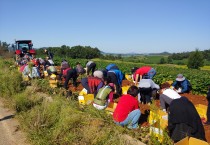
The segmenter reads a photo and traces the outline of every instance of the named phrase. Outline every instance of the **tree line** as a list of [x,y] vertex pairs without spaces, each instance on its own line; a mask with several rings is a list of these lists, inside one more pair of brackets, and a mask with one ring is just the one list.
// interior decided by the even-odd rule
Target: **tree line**
[[[181,60],[189,58],[189,57],[191,53],[192,52],[184,52],[180,53],[174,53],[169,56],[171,59],[176,60]],[[202,51],[200,51],[202,54],[204,59],[205,59],[209,61],[210,61],[210,49]]]
[[[90,59],[97,58],[113,60],[123,60],[123,58],[120,54],[116,55],[109,54],[107,55],[102,53],[97,47],[93,48],[89,46],[79,46],[81,45],[71,47],[69,46],[63,45],[60,47],[43,47],[45,48],[36,49],[37,56],[41,57],[44,56],[45,56],[44,51],[44,49],[46,49],[52,53],[55,55],[53,56],[59,56],[63,58],[63,59],[67,58],[71,58],[75,59],[79,58],[84,59]],[[168,56],[166,61],[165,58],[161,58],[159,63],[161,64],[168,63],[173,63],[173,60],[179,60],[188,59],[188,63],[187,64],[188,68],[191,68],[198,69],[204,65],[204,59],[210,61],[210,48],[209,50],[199,51],[197,48],[196,50],[192,52],[174,53]],[[0,41],[0,56],[2,56],[8,54],[8,56],[12,56],[12,54],[15,51],[9,48],[10,44],[3,42]]]

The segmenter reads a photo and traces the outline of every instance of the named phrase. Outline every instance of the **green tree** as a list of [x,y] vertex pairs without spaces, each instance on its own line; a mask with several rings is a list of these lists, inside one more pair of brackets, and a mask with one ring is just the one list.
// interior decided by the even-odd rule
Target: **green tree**
[[200,66],[201,68],[204,64],[204,58],[202,53],[197,49],[196,50],[196,51],[191,52],[189,57],[188,60],[188,65],[187,63],[188,68],[196,69],[200,69]]
[[173,60],[171,56],[168,56],[167,61],[168,64],[172,64],[173,62]]
[[165,64],[166,62],[164,58],[163,57],[161,58],[159,63],[161,64]]

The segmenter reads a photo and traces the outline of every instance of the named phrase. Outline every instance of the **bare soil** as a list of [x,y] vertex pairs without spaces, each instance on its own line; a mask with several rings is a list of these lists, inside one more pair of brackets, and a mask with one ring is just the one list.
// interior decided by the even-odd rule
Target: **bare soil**
[[16,119],[15,118],[15,112],[9,109],[5,108],[4,109],[3,101],[4,100],[0,99],[0,132],[0,144],[3,145],[29,145],[29,144],[26,139],[26,134],[21,131],[20,129],[20,125]]

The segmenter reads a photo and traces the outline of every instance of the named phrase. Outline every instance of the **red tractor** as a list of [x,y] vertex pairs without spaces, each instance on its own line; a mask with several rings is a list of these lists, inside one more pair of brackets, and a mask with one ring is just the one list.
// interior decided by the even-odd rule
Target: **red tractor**
[[15,56],[16,54],[15,60],[17,61],[21,59],[26,55],[28,55],[30,57],[35,54],[35,50],[31,47],[33,47],[32,40],[19,40],[15,41],[15,46],[14,44],[15,52]]

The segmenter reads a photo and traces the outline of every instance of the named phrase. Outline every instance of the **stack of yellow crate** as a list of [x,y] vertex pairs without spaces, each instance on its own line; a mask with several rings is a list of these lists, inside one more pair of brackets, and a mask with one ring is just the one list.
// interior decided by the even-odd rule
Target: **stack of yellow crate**
[[94,98],[94,94],[85,94],[87,95],[79,96],[78,95],[79,104],[84,105],[89,105],[93,102]]
[[84,87],[83,89],[79,94],[78,98],[79,102],[79,104],[84,105],[88,105],[92,103],[94,99],[94,94],[87,94],[87,91]]
[[165,112],[161,110],[156,110],[158,111],[150,111],[149,122],[151,124],[150,129],[150,134],[153,135],[158,138],[159,142],[162,142],[163,140],[163,132],[166,128],[168,125],[168,114]]
[[54,75],[53,73],[50,77],[49,83],[51,88],[56,88],[57,86],[58,81],[57,81],[55,73]]

